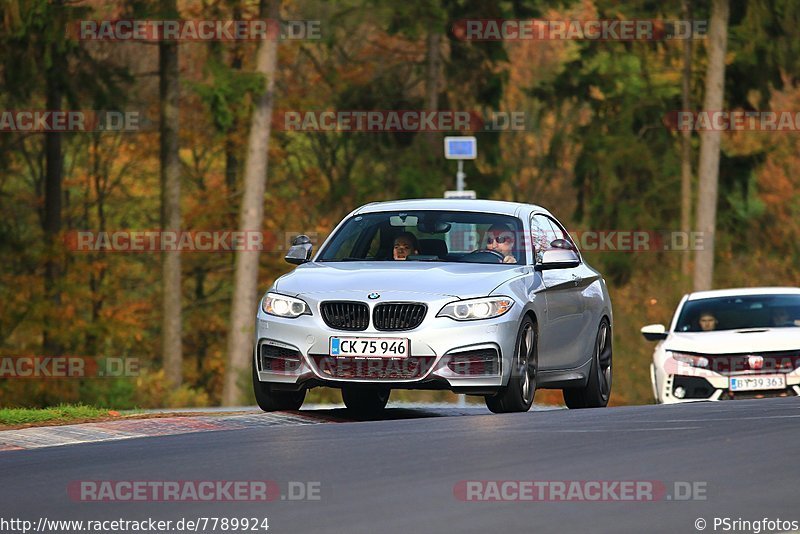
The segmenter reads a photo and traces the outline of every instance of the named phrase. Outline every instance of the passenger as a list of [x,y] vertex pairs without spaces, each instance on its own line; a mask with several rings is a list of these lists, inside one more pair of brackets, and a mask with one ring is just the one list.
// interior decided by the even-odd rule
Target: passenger
[[503,255],[503,263],[517,263],[516,257],[513,255],[513,251],[515,242],[514,233],[509,227],[503,224],[494,224],[486,231],[486,248],[491,251],[495,251]]
[[712,331],[716,329],[718,324],[718,320],[716,318],[712,313],[708,312],[702,312],[699,318],[699,326],[702,331]]
[[416,236],[409,232],[402,232],[395,238],[393,246],[393,260],[406,260],[409,255],[414,255],[419,254],[418,247],[418,242]]

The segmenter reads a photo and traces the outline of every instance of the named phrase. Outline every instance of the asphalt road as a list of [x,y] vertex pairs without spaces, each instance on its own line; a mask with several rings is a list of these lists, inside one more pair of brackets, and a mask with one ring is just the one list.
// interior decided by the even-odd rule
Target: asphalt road
[[[800,467],[800,399],[767,399],[674,406],[646,406],[577,411],[557,410],[493,416],[478,408],[452,417],[423,410],[390,411],[387,420],[249,429],[191,434],[0,453],[0,518],[47,519],[170,519],[206,517],[269,517],[269,533],[278,532],[696,532],[695,520],[706,519],[706,532],[722,532],[713,526],[714,517],[760,521],[764,518],[800,521]],[[319,483],[319,500],[252,502],[80,502],[67,495],[68,484],[88,480],[102,481],[145,480],[275,480],[286,497],[290,481]],[[653,481],[668,492],[657,501],[475,502],[456,498],[465,481]],[[703,500],[678,500],[674,481],[692,483]],[[490,495],[485,484],[476,496]]]

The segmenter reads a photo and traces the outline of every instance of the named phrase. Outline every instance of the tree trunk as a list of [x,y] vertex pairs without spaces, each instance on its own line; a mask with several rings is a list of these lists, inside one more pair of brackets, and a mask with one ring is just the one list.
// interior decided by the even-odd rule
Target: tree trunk
[[[63,164],[62,147],[62,134],[54,131],[44,133],[45,157],[46,164],[45,177],[44,200],[45,206],[43,224],[47,254],[44,272],[45,296],[51,310],[60,310],[60,289],[61,271],[58,250],[58,235],[61,230]],[[61,110],[63,88],[59,71],[64,68],[64,60],[57,43],[49,46],[53,64],[46,71],[46,101],[47,109],[52,111]],[[59,340],[54,339],[49,328],[49,321],[46,320],[43,330],[43,349],[46,354],[59,355],[62,350]]]
[[[426,100],[426,111],[434,111],[438,110],[439,85],[439,81],[441,65],[441,34],[434,30],[429,30],[427,37],[426,80],[425,82]],[[430,148],[432,155],[437,156],[443,150],[439,143],[440,136],[435,132],[427,132],[425,136]]]
[[[717,205],[721,131],[708,130],[700,133],[700,155],[698,172],[699,180],[699,187],[697,205],[697,226],[702,235],[703,245],[696,253],[694,277],[694,291],[710,289],[713,284],[716,214]],[[724,94],[725,60],[727,44],[727,29],[729,17],[729,0],[712,0],[709,34],[707,39],[708,53],[708,63],[705,86],[704,111],[719,111],[723,110]]]
[[[179,148],[179,88],[178,43],[174,41],[160,41],[159,48],[160,107],[161,229],[162,231],[181,231],[181,211],[180,207],[181,187]],[[163,302],[162,337],[162,351],[165,376],[169,387],[174,388],[182,384],[182,301],[181,260],[180,251],[162,251],[162,280]],[[176,0],[161,0],[162,16],[168,19],[178,17]]]
[[[225,180],[228,198],[233,199],[237,188],[237,178],[239,170],[239,161],[238,148],[234,136],[239,132],[240,126],[237,116],[234,116],[234,120],[225,134],[224,151],[225,149]],[[231,63],[230,67],[238,74],[241,71],[243,62],[241,41],[237,40],[233,46]],[[241,20],[242,16],[240,6],[236,5],[233,11],[233,20]],[[235,218],[235,212],[231,211],[232,218]],[[235,223],[232,219],[231,224]]]
[[[105,207],[106,191],[102,176],[107,170],[101,169],[100,158],[100,138],[103,133],[93,133],[92,138],[90,176],[94,186],[94,195],[96,199],[97,232],[105,232],[107,229],[105,213]],[[101,262],[97,269],[91,269],[89,275],[89,284],[91,292],[91,323],[95,325],[99,324],[104,303],[102,295],[102,290],[107,270],[106,265]],[[87,354],[93,355],[97,353],[99,341],[99,337],[96,331],[92,329],[86,333],[86,344]],[[92,263],[98,261],[98,253],[93,253],[89,256]],[[87,191],[86,203],[90,201],[91,186]],[[90,219],[87,207],[86,218],[87,225]]]
[[[681,221],[680,230],[687,239],[691,230],[692,186],[692,166],[691,131],[685,128],[681,133]],[[683,40],[682,100],[682,111],[690,111],[690,92],[692,69],[692,38]],[[690,271],[691,250],[687,248],[681,255],[681,272],[688,278]],[[692,11],[691,0],[682,0],[682,18],[687,21],[691,19]]]
[[[268,164],[268,150],[271,131],[275,78],[277,67],[277,39],[271,38],[260,42],[257,50],[256,71],[264,76],[264,92],[256,99],[250,129],[244,175],[244,188],[239,223],[239,231],[261,231],[263,220],[263,210]],[[227,406],[234,405],[245,400],[244,391],[250,387],[246,380],[253,356],[254,318],[258,301],[258,272],[260,251],[240,250],[236,252],[236,261],[228,343],[228,362],[225,373],[222,403]],[[270,4],[268,18],[275,21],[279,18],[280,0],[273,0]],[[263,16],[266,0],[262,0],[260,10]]]

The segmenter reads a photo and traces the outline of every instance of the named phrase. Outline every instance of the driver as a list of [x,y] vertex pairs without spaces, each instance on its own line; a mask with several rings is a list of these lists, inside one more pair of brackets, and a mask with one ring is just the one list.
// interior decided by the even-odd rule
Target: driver
[[795,322],[790,317],[788,312],[785,308],[781,307],[777,307],[772,310],[771,314],[772,326],[795,326]]
[[718,320],[712,313],[708,311],[703,311],[700,315],[698,322],[699,326],[702,331],[711,331],[716,329],[718,325]]
[[518,263],[513,253],[515,241],[514,232],[509,227],[503,224],[493,224],[487,231],[485,237],[487,250],[498,252],[503,255],[503,263]]

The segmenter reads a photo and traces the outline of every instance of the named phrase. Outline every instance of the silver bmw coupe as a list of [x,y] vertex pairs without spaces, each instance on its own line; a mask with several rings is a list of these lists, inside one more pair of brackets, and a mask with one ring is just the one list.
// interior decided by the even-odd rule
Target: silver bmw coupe
[[314,255],[309,237],[296,236],[285,259],[298,267],[277,279],[261,300],[256,318],[253,382],[257,402],[264,411],[299,409],[309,388],[321,386],[340,388],[345,406],[356,414],[375,414],[385,407],[392,389],[446,389],[463,394],[484,396],[487,407],[494,413],[528,411],[537,388],[560,389],[569,408],[604,407],[610,398],[612,371],[612,308],[606,285],[600,273],[586,263],[564,226],[548,211],[535,205],[485,200],[423,199],[373,203],[360,207],[343,219]]

